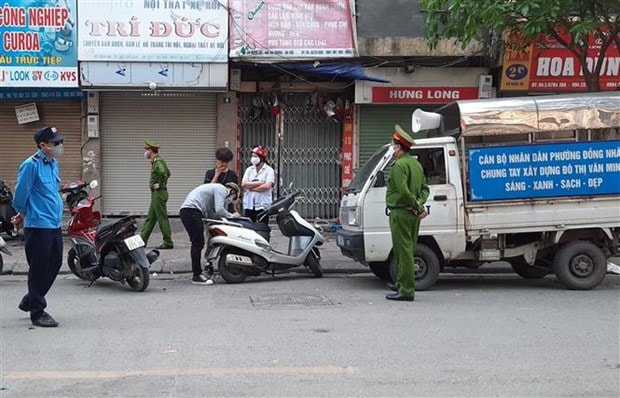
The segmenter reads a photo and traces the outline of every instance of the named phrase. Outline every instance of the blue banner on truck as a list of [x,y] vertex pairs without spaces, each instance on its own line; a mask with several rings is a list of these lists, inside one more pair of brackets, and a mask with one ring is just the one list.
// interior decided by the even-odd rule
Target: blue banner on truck
[[469,193],[471,201],[502,200],[513,199],[620,194],[620,140],[553,144],[540,144],[513,146],[477,147],[468,149],[469,173]]

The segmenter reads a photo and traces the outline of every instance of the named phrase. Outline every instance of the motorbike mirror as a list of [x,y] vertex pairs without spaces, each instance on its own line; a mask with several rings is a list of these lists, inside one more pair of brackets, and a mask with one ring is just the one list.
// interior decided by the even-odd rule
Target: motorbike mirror
[[93,189],[97,187],[98,187],[98,181],[96,180],[92,180],[89,185],[90,188]]

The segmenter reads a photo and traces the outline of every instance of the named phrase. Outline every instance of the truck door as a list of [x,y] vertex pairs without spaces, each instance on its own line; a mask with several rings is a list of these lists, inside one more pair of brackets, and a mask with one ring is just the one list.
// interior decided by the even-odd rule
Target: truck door
[[459,176],[450,176],[447,170],[449,170],[448,159],[445,152],[446,148],[442,147],[424,147],[412,148],[410,154],[418,159],[424,168],[425,174],[430,190],[430,194],[426,203],[428,215],[421,224],[420,235],[452,235],[457,233],[458,214],[457,203],[457,191],[455,185],[449,180],[452,178],[459,178]]

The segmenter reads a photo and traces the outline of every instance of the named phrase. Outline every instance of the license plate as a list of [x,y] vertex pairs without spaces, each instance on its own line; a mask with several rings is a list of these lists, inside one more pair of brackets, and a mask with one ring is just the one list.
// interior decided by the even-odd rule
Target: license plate
[[344,237],[340,236],[337,236],[337,245],[341,247],[345,245]]
[[145,246],[145,244],[143,240],[140,235],[135,235],[133,236],[125,239],[124,242],[128,249],[131,250],[137,249],[137,248]]

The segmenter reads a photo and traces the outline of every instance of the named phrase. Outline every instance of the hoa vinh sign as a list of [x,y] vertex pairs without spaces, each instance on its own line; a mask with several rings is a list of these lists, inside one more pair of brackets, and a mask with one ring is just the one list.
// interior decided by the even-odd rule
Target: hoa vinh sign
[[[552,36],[543,36],[540,41],[529,46],[523,51],[505,51],[504,62],[501,84],[501,90],[526,91],[575,92],[587,90],[581,63],[570,51],[562,46]],[[611,91],[620,89],[620,57],[619,50],[615,42],[612,42],[608,48],[602,61],[599,77],[601,91]],[[591,36],[586,59],[586,67],[591,73],[594,69],[601,47],[601,42]],[[568,41],[568,36],[564,33],[563,38]]]

